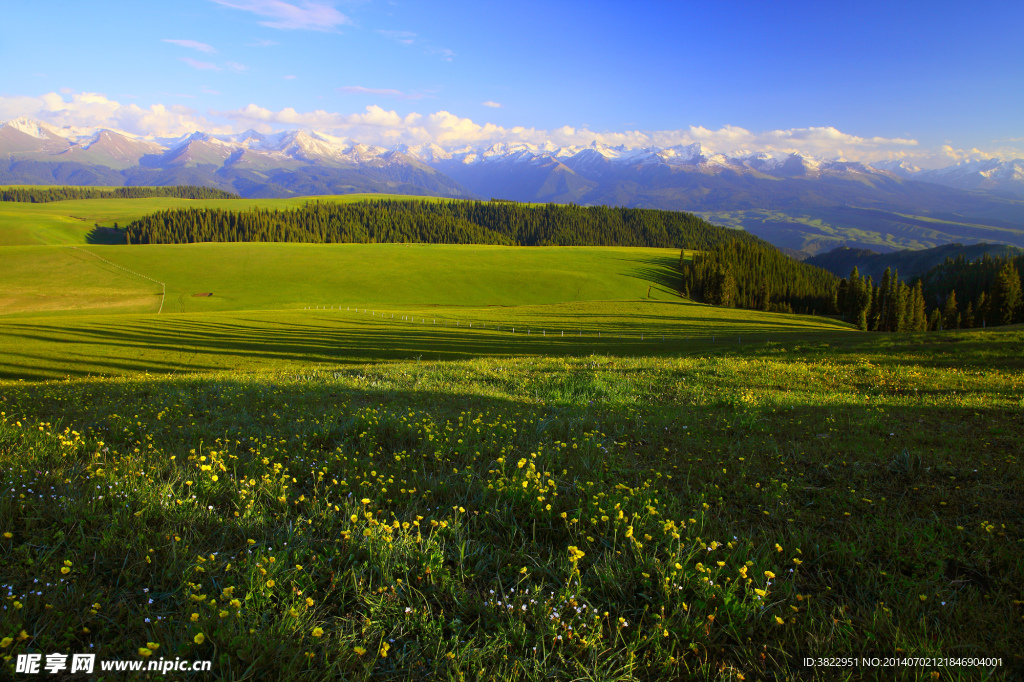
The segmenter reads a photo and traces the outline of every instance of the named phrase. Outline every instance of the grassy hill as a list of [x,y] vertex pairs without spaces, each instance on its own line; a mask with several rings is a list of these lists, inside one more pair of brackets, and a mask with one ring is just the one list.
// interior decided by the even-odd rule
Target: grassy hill
[[[790,679],[806,655],[995,657],[1006,672],[1024,666],[1020,606],[1024,435],[1023,330],[1018,327],[923,334],[867,334],[829,318],[712,307],[680,299],[674,288],[678,250],[576,247],[226,243],[144,246],[84,244],[93,223],[112,224],[166,199],[43,203],[0,224],[0,249],[0,558],[0,582],[8,591],[0,622],[5,674],[14,677],[14,657],[26,652],[95,651],[104,660],[213,660],[213,679],[238,679],[253,673],[274,679]],[[969,679],[981,667],[914,666],[912,675]]]
[[581,356],[595,353],[622,356],[710,353],[746,345],[766,346],[800,340],[839,341],[855,335],[849,325],[826,318],[716,308],[699,304],[662,301],[606,301],[522,306],[393,306],[285,311],[220,312],[150,315],[92,315],[0,318],[0,377],[37,379],[87,375],[238,370],[251,371],[309,366],[338,367],[371,362],[415,359],[454,360],[482,357]]
[[[195,200],[162,197],[141,199],[98,199],[65,201],[40,204],[12,202],[0,202],[0,246],[52,244],[86,244],[97,240],[108,241],[107,237],[93,235],[95,224],[110,228],[115,222],[122,226],[133,220],[157,211],[176,208],[203,207],[239,210],[251,207],[272,208],[290,208],[300,206],[310,200],[309,196],[283,199]],[[348,195],[316,197],[316,199],[344,202],[389,198],[397,199],[412,198],[419,200],[432,200],[432,198],[381,194],[350,194]]]
[[[118,269],[112,263],[166,285],[165,313],[241,310],[295,309],[319,305],[375,305],[428,304],[477,306],[484,305],[532,305],[577,301],[646,299],[649,286],[660,300],[678,299],[675,289],[679,251],[672,249],[642,249],[587,247],[510,247],[445,245],[351,244],[212,243],[187,245],[85,246],[74,248],[46,246],[3,248],[12,266],[0,271],[0,314],[52,310],[78,311],[111,307],[128,311],[140,292],[160,292],[160,285]],[[147,310],[155,313],[160,303],[152,300]]]
[[830,319],[724,309],[685,301],[676,293],[677,249],[366,244],[209,243],[184,245],[4,246],[11,266],[0,274],[0,374],[30,378],[91,374],[263,368],[319,363],[352,363],[420,357],[461,358],[495,355],[664,354],[713,344],[750,342],[826,332],[848,334],[848,326]]
[[0,248],[3,266],[0,270],[0,316],[15,314],[64,314],[102,310],[109,312],[154,313],[159,309],[162,290],[160,285],[121,269],[111,266],[84,248],[54,247],[9,246]]

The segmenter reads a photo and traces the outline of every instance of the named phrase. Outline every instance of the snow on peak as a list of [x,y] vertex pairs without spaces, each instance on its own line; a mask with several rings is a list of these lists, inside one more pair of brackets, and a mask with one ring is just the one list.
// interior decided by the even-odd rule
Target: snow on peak
[[484,151],[481,156],[483,160],[493,160],[512,157],[520,159],[525,158],[531,158],[536,155],[538,147],[529,143],[510,143],[500,142],[492,145]]
[[76,137],[81,135],[81,131],[76,129],[67,128],[63,129],[59,129],[40,121],[23,116],[3,123],[0,127],[9,127],[38,139],[47,140],[51,139],[55,137],[60,138]]
[[712,152],[707,150],[699,141],[688,145],[676,145],[662,150],[659,154],[664,160],[676,163],[699,162],[700,160],[708,158],[712,156]]
[[412,146],[401,144],[391,148],[391,150],[406,154],[421,161],[429,163],[452,159],[453,154],[433,142]]

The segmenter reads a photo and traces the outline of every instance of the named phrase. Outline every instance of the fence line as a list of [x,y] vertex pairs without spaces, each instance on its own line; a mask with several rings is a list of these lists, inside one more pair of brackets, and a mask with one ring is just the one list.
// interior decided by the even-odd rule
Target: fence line
[[161,285],[162,289],[161,300],[157,315],[161,313],[163,308],[166,296],[166,284],[155,279],[129,269],[101,257],[94,253],[82,248],[75,246],[70,246],[69,248],[86,253],[114,267],[134,275]]

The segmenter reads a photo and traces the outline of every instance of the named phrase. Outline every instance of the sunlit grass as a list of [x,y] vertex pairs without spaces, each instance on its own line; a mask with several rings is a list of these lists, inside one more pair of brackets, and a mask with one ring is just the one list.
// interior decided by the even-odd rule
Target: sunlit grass
[[[163,655],[214,659],[215,675],[234,679],[249,669],[277,679],[393,678],[500,679],[591,677],[610,679],[758,679],[790,676],[801,655],[1002,656],[1001,674],[1022,663],[1021,559],[1022,331],[1009,331],[860,339],[860,344],[807,340],[671,357],[508,357],[305,367],[241,374],[235,372],[0,384],[0,597],[0,638],[10,637],[4,657],[27,651],[96,651],[108,658],[133,658],[152,641]],[[977,678],[979,668],[944,667],[942,677]]]
[[90,315],[0,318],[0,376],[31,379],[141,372],[158,373],[236,369],[249,371],[316,365],[343,366],[377,360],[449,360],[488,356],[660,355],[686,353],[715,353],[744,343],[766,345],[800,338],[826,340],[840,344],[855,342],[859,335],[844,323],[828,318],[718,308],[689,302],[655,291],[662,300],[602,301],[548,305],[491,306],[387,306],[372,308],[334,304],[332,309],[145,315]]

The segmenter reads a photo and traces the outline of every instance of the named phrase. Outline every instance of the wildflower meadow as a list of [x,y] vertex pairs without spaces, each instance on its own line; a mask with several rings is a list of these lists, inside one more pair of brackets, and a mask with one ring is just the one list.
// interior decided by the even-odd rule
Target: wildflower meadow
[[[96,652],[112,658],[211,660],[215,679],[965,679],[1020,674],[1024,645],[1024,534],[1021,527],[1024,388],[1024,331],[1003,331],[801,341],[654,357],[570,355],[308,366],[275,370],[4,381],[0,391],[0,653],[7,676],[21,652]],[[806,656],[916,656],[944,662],[900,668],[813,668],[802,663]],[[971,658],[998,660],[989,668],[947,662]]]

